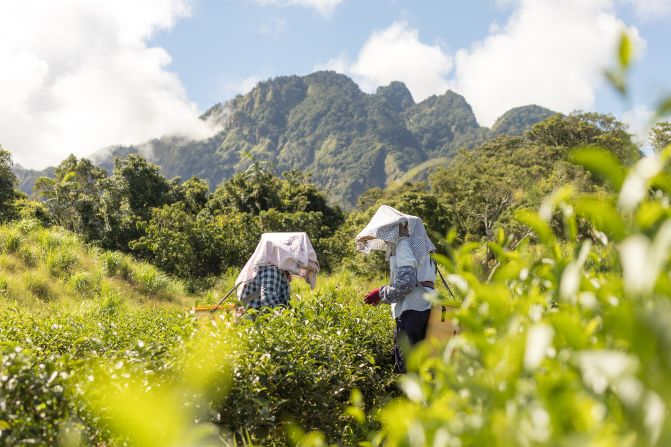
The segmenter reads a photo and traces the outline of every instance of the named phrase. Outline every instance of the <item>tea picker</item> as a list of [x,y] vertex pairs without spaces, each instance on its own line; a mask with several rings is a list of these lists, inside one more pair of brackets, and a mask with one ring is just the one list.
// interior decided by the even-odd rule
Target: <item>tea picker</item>
[[392,315],[396,322],[394,354],[396,372],[406,372],[405,361],[407,354],[406,347],[414,345],[425,338],[432,304],[425,296],[435,292],[436,266],[430,255],[437,249],[427,235],[422,220],[418,217],[403,213],[389,206],[383,205],[377,211],[369,223],[356,237],[356,245],[358,250],[366,254],[376,250],[384,251],[390,267],[390,283],[368,293],[364,299],[366,304],[375,305],[382,303],[390,304]]
[[281,233],[264,233],[253,254],[242,269],[234,285],[216,306],[203,308],[208,310],[212,314],[222,307],[225,301],[236,291],[239,302],[247,308],[257,309],[265,307],[288,306],[290,297],[290,288],[291,276],[302,277],[313,289],[316,285],[316,278],[320,268],[315,251],[306,232],[283,232]]

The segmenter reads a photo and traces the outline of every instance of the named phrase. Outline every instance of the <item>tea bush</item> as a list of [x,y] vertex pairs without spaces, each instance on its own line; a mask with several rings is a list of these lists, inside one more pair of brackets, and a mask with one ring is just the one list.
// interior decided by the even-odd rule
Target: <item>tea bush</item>
[[386,401],[389,387],[393,382],[393,363],[391,357],[393,326],[388,307],[371,308],[354,301],[351,290],[322,289],[313,295],[293,300],[291,308],[249,314],[255,317],[242,319],[235,328],[243,348],[239,354],[239,361],[234,368],[233,385],[219,416],[221,423],[235,432],[245,428],[254,439],[285,445],[285,422],[292,421],[305,428],[322,429],[333,439],[339,439],[346,444],[354,443],[358,427],[344,414],[352,389],[359,388],[368,406],[378,406]]
[[[121,445],[135,439],[127,430],[114,424],[109,415],[115,411],[111,396],[128,386],[134,391],[119,398],[142,405],[157,398],[153,390],[171,390],[185,372],[189,350],[196,346],[205,357],[224,348],[231,354],[225,362],[209,365],[212,384],[226,376],[230,383],[216,386],[218,391],[193,391],[191,384],[177,386],[181,397],[174,406],[162,409],[156,417],[171,419],[188,413],[187,423],[213,421],[219,434],[231,442],[286,445],[285,429],[293,421],[304,427],[323,429],[331,438],[353,443],[374,425],[361,427],[344,415],[352,388],[359,388],[368,407],[383,405],[394,377],[390,355],[393,327],[388,308],[362,306],[359,298],[368,286],[347,274],[325,279],[314,293],[298,281],[293,283],[294,295],[290,309],[255,314],[255,318],[236,319],[229,313],[212,320],[198,321],[179,306],[163,304],[146,294],[140,303],[132,301],[136,283],[118,284],[119,278],[108,278],[99,270],[74,272],[66,282],[51,277],[46,269],[28,270],[21,263],[18,270],[48,288],[52,300],[30,308],[0,297],[0,444],[21,444],[56,445],[64,439],[75,439],[84,444]],[[203,334],[203,330],[220,334],[226,345]],[[62,300],[62,293],[72,293],[77,301]],[[7,281],[10,292],[15,289],[13,272]],[[80,251],[83,265],[94,265]],[[140,425],[160,424],[160,419]],[[143,268],[130,263],[132,270]]]
[[90,375],[93,362],[102,359],[133,364],[142,364],[146,371],[157,371],[162,369],[173,346],[182,342],[194,329],[193,321],[180,312],[151,310],[107,314],[94,307],[86,313],[77,314],[62,308],[42,319],[14,306],[0,311],[0,423],[3,427],[0,433],[0,442],[4,445],[58,445],[62,427],[73,421],[86,427],[87,444],[97,444],[107,435],[95,427],[95,421],[80,402],[77,386]]
[[[570,158],[613,184],[613,194],[578,194],[568,185],[547,198],[539,212],[520,212],[516,219],[535,231],[535,244],[515,243],[502,234],[488,246],[496,253],[498,265],[487,281],[471,244],[456,250],[451,258],[441,258],[466,299],[454,317],[464,332],[442,347],[437,358],[428,344],[415,351],[410,363],[411,372],[400,381],[405,395],[385,406],[377,416],[383,427],[369,438],[373,445],[404,446],[436,445],[449,446],[518,446],[551,445],[664,446],[671,444],[671,422],[668,411],[671,399],[671,280],[669,275],[671,247],[671,176],[663,169],[671,155],[671,146],[660,155],[645,158],[628,170],[600,149],[584,149],[573,152]],[[581,238],[576,229],[580,220],[591,223],[592,238]],[[556,233],[550,227],[550,219],[558,210],[563,225]]]

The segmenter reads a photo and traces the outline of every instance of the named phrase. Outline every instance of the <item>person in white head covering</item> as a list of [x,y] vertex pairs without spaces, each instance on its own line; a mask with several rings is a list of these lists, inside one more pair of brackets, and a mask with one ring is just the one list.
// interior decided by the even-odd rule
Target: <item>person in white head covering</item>
[[289,232],[285,233],[264,233],[255,251],[241,271],[236,281],[238,285],[237,295],[241,302],[249,308],[273,307],[289,304],[290,292],[289,284],[292,275],[302,277],[313,289],[316,284],[316,277],[319,267],[316,253],[306,233],[302,232]]
[[419,217],[404,214],[389,206],[383,205],[377,211],[370,222],[356,237],[357,250],[367,254],[374,250],[384,250],[390,265],[390,283],[368,293],[364,299],[366,304],[375,305],[382,303],[391,304],[392,314],[396,321],[394,357],[396,372],[406,372],[405,361],[406,354],[405,345],[411,346],[424,339],[432,305],[425,297],[427,293],[433,293],[436,276],[436,266],[430,255],[437,249],[428,237],[422,221]]

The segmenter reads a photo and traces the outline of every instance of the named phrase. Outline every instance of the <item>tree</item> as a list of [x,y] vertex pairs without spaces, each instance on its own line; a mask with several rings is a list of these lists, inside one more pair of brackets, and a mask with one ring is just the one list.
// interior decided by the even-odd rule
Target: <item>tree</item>
[[630,165],[641,156],[640,152],[632,142],[625,126],[610,116],[591,113],[584,114],[555,115],[536,125],[521,137],[500,137],[472,150],[459,152],[449,166],[433,173],[430,177],[431,190],[441,198],[454,222],[460,240],[494,240],[498,226],[514,237],[522,237],[527,231],[514,220],[514,211],[518,208],[539,206],[543,198],[561,184],[572,183],[579,191],[592,192],[609,188],[607,184],[594,177],[584,169],[569,163],[568,158],[571,149],[578,146],[599,146],[609,151],[621,160],[624,165]]
[[280,195],[281,179],[277,176],[267,167],[255,159],[253,163],[247,170],[235,175],[230,179],[224,182],[217,188],[208,204],[208,208],[213,212],[222,212],[226,210],[233,210],[258,215],[262,210],[277,209],[283,209],[283,204]]
[[143,227],[150,220],[153,209],[175,201],[175,195],[170,182],[161,174],[158,166],[149,162],[139,155],[132,154],[127,157],[115,159],[113,173],[101,183],[102,192],[100,209],[104,225],[102,240],[104,247],[125,251],[129,250],[129,243],[144,235]]
[[73,155],[71,155],[57,166],[53,178],[41,177],[35,182],[34,191],[38,198],[44,202],[51,217],[55,223],[80,234],[87,240],[98,240],[101,236],[103,222],[99,213],[99,206],[101,194],[101,181],[107,177],[105,171],[93,165],[90,160],[83,158],[79,160]]
[[212,216],[206,210],[197,215],[190,212],[183,201],[153,209],[150,220],[144,227],[144,234],[139,239],[130,242],[130,247],[135,254],[150,261],[166,272],[185,279],[194,279],[221,274],[227,267],[240,267],[253,252],[261,232],[258,223],[258,217],[238,212],[233,212],[218,216]]
[[568,115],[556,114],[532,127],[526,134],[526,138],[544,146],[562,147],[567,149],[583,145],[592,145],[604,147],[617,156],[625,166],[631,165],[641,157],[641,153],[633,142],[625,124],[617,120],[613,116],[596,113],[575,113]]
[[185,182],[172,187],[176,195],[176,201],[182,201],[185,205],[185,209],[192,214],[196,214],[204,208],[209,199],[209,185],[207,181],[196,177],[192,177]]
[[13,218],[15,215],[15,211],[14,202],[17,197],[16,189],[17,185],[17,180],[12,170],[13,163],[11,159],[11,154],[0,146],[0,222]]
[[337,206],[333,206],[329,204],[325,193],[318,188],[311,180],[312,176],[307,173],[295,170],[286,172],[282,174],[281,187],[279,195],[282,202],[281,210],[288,212],[316,212],[321,213],[323,223],[328,227],[330,231],[334,231],[344,220],[344,216],[342,210]]
[[671,144],[671,122],[660,122],[653,127],[650,132],[650,138],[653,149],[657,152],[662,151],[667,145]]

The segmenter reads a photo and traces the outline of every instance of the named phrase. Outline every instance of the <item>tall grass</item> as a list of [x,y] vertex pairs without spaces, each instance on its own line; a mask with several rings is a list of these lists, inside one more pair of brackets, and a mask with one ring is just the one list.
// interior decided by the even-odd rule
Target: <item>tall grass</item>
[[44,228],[34,221],[23,221],[0,226],[0,304],[14,302],[26,306],[35,305],[42,310],[46,303],[70,302],[79,303],[83,300],[93,300],[102,304],[107,313],[119,308],[127,302],[132,304],[152,302],[183,306],[187,298],[184,285],[179,281],[173,279],[151,265],[138,262],[129,256],[120,253],[103,251],[85,244],[76,236],[60,228]]

